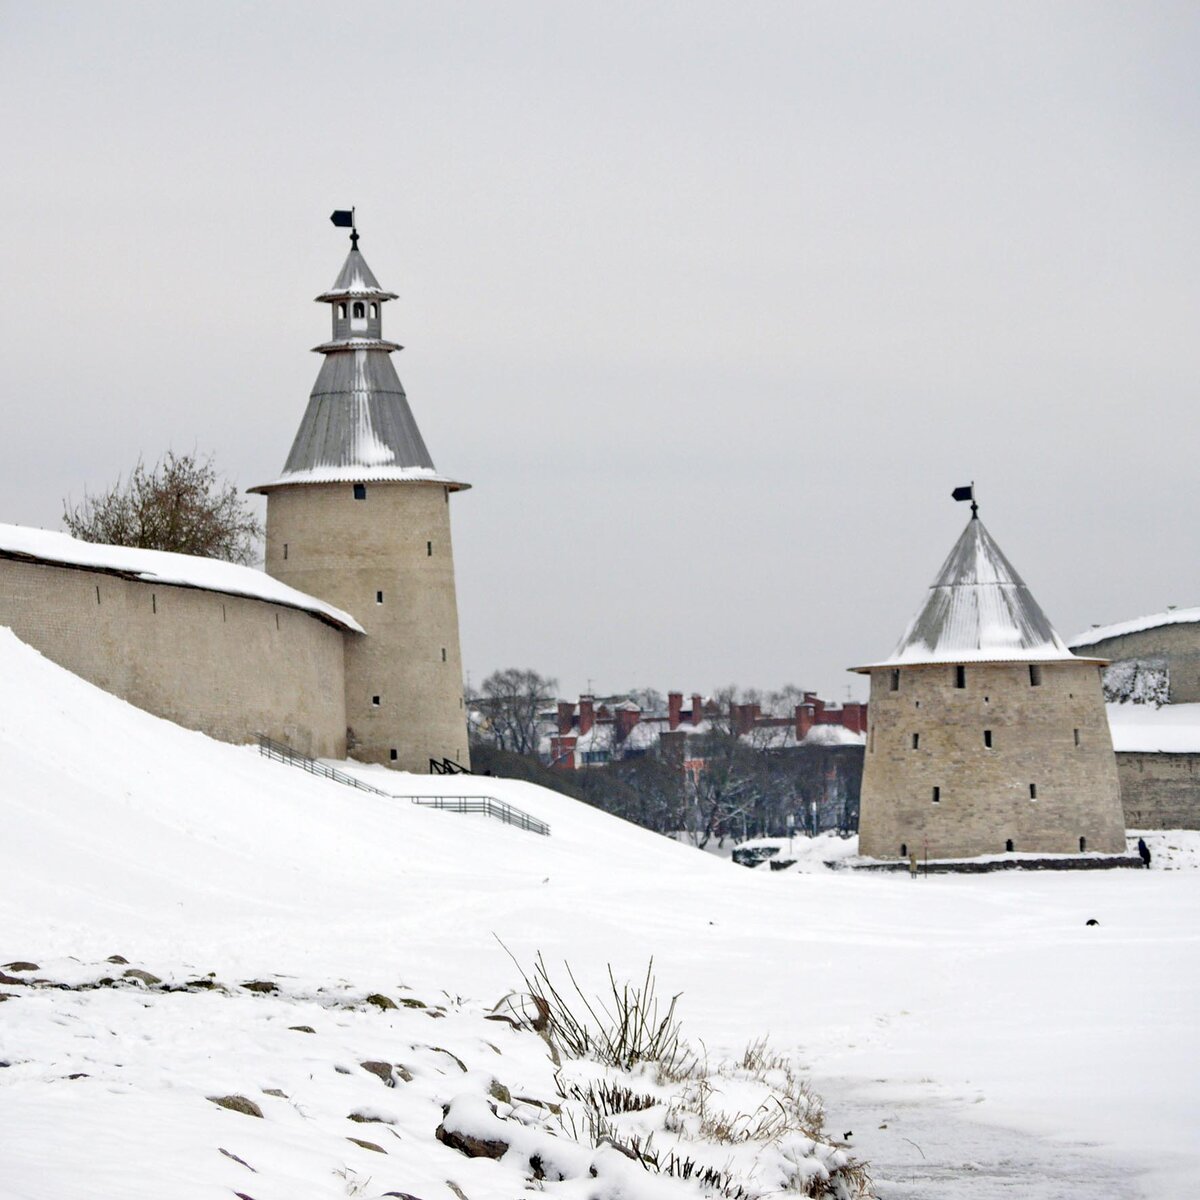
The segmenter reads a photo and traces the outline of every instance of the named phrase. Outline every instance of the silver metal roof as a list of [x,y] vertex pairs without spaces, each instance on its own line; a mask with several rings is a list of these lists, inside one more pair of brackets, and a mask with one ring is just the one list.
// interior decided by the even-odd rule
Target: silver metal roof
[[944,663],[1071,660],[1075,657],[1058,635],[1026,585],[979,519],[972,517],[931,586],[929,594],[889,658],[872,666],[896,666]]
[[433,482],[458,490],[470,486],[437,473],[390,357],[402,347],[381,337],[381,303],[396,297],[382,289],[357,249],[351,251],[332,290],[318,298],[331,304],[333,339],[314,348],[325,357],[281,476],[271,482],[249,489],[254,493],[294,484],[358,481]]
[[327,302],[343,298],[358,297],[367,297],[380,300],[397,299],[396,294],[383,290],[356,246],[349,253],[332,287],[327,291],[315,298],[319,302]]

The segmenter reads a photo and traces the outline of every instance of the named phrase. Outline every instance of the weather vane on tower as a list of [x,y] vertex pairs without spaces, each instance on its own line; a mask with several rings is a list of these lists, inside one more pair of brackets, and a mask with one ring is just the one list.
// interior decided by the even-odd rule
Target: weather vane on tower
[[974,483],[972,480],[972,484],[958,487],[953,490],[952,497],[955,501],[964,501],[969,500],[971,503],[971,508],[972,520],[977,519],[978,509],[978,505],[974,496]]
[[334,226],[350,228],[351,232],[350,237],[352,249],[356,251],[359,237],[356,229],[355,208],[348,210],[335,210],[331,215],[331,221]]

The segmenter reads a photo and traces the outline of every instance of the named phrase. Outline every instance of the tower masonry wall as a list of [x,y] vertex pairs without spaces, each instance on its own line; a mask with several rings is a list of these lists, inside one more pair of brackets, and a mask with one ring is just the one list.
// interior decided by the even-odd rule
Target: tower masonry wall
[[861,796],[860,851],[865,855],[887,859],[908,851],[932,858],[956,858],[1005,853],[1009,841],[1016,853],[1070,853],[1085,850],[1116,854],[1126,850],[1116,763],[1104,707],[1098,666],[1084,661],[1037,664],[1040,683],[1033,686],[1028,663],[964,664],[963,687],[956,686],[956,665],[900,667],[894,691],[892,669],[871,670],[870,722]]
[[1162,626],[1109,638],[1079,649],[1079,653],[1111,660],[1115,663],[1128,660],[1165,664],[1169,674],[1169,703],[1200,702],[1200,623],[1181,623]]
[[356,499],[353,483],[287,485],[271,489],[268,496],[266,569],[276,578],[354,614],[367,634],[346,644],[346,710],[353,756],[410,771],[427,772],[430,759],[448,758],[469,766],[448,491],[442,483],[406,482],[366,482],[364,499]]
[[0,558],[0,625],[10,626],[18,637],[61,666],[144,710],[225,741],[244,744],[261,731],[312,755],[342,757],[345,751],[344,638],[356,638],[308,613],[275,603],[201,589],[152,583],[112,573]]

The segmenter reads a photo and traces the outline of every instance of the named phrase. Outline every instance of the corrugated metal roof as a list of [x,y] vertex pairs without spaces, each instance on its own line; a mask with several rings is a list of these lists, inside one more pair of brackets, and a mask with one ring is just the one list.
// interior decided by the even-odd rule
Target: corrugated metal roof
[[382,302],[395,296],[383,290],[356,249],[351,251],[332,290],[319,298],[331,303],[335,338],[315,348],[325,356],[306,409],[281,475],[271,482],[249,489],[256,493],[287,485],[353,481],[436,482],[460,491],[469,486],[437,472],[414,417],[390,356],[400,346],[379,336],[379,318],[371,316],[369,336],[346,336],[345,312],[339,317],[335,302],[349,296],[370,296]]
[[1055,661],[1074,659],[1021,578],[981,522],[972,517],[931,586],[927,598],[888,659],[870,666],[898,666],[943,663]]
[[395,299],[397,295],[383,289],[358,250],[354,248],[349,253],[332,287],[315,299],[321,303],[345,298],[367,297],[378,300]]

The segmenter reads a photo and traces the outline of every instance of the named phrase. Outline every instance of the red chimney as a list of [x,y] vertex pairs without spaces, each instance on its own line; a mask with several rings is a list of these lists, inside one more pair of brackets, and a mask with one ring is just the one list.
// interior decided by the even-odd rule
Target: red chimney
[[703,705],[702,699],[699,694],[693,693],[691,699],[692,706],[691,713],[691,721],[694,726],[698,726],[704,718]]
[[557,727],[560,735],[565,735],[571,732],[574,722],[574,704],[568,701],[559,701],[557,705]]
[[579,735],[586,735],[592,729],[594,722],[594,697],[590,695],[581,695],[579,702]]
[[797,705],[795,710],[796,732],[796,738],[798,742],[802,742],[814,724],[814,708],[812,704],[807,702],[807,693],[805,703]]
[[615,716],[617,740],[623,742],[640,719],[640,710],[636,708],[629,708],[621,706],[616,709]]
[[678,692],[670,692],[668,695],[668,728],[671,732],[678,727],[681,721],[682,701],[682,693]]

